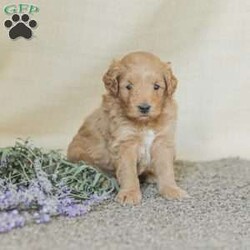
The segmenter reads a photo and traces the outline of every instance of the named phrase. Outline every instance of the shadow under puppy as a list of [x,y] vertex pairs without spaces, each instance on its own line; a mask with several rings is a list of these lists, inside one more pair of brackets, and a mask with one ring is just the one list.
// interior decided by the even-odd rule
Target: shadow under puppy
[[170,63],[165,63],[153,54],[145,52],[134,52],[125,56],[119,61],[114,61],[104,76],[103,79],[107,92],[103,97],[102,105],[95,112],[88,116],[68,147],[68,159],[73,162],[82,160],[105,171],[110,171],[115,173],[120,186],[120,190],[115,199],[122,204],[136,204],[140,202],[142,198],[140,188],[139,176],[143,176],[144,179],[149,182],[156,182],[158,186],[160,194],[164,197],[170,199],[179,199],[188,196],[186,192],[177,186],[174,175],[173,163],[175,155],[175,131],[177,115],[177,107],[173,98],[173,94],[177,85],[177,80],[172,72]]

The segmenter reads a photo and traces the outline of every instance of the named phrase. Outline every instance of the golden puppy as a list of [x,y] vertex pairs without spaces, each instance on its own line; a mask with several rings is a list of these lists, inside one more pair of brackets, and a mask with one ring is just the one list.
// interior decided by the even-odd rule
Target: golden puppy
[[176,104],[173,98],[173,94],[177,85],[177,79],[173,74],[171,68],[170,63],[164,63],[157,57],[152,54],[144,52],[135,52],[127,55],[119,61],[113,62],[103,78],[104,83],[108,93],[103,96],[103,101],[101,107],[88,117],[70,144],[68,150],[68,159],[74,162],[82,160],[105,171],[114,171],[121,189],[116,196],[116,200],[124,204],[138,204],[141,200],[141,194],[139,180],[138,176],[142,176],[148,181],[153,182],[157,182],[160,194],[164,197],[170,199],[175,198],[179,199],[188,195],[186,192],[177,186],[174,176],[173,162],[175,155],[175,131],[177,115],[177,109]]

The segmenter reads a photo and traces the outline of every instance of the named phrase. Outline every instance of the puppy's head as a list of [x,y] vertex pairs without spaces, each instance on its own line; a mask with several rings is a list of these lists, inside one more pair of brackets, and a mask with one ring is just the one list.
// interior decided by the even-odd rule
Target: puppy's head
[[110,67],[103,77],[103,79],[106,88],[113,97],[119,99],[122,107],[126,115],[130,118],[138,120],[149,120],[158,117],[161,113],[165,103],[166,98],[171,98],[177,86],[177,80],[172,72],[170,63],[164,63],[157,57],[152,54],[144,52],[135,52],[127,55],[119,61],[114,61],[110,66]]

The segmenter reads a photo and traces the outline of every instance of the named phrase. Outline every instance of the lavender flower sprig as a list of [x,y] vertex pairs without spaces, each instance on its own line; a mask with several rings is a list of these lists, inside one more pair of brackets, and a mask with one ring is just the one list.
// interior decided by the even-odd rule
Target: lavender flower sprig
[[23,227],[25,223],[25,220],[23,216],[19,214],[20,213],[16,210],[12,210],[14,211],[6,212],[1,212],[0,215],[0,233],[7,232],[8,232],[15,228],[19,227]]
[[[83,162],[75,164],[69,162],[57,151],[51,151],[47,152],[40,148],[35,147],[30,140],[23,141],[19,139],[13,147],[0,149],[0,232],[7,232],[17,227],[21,227],[30,222],[42,223],[46,223],[50,221],[51,217],[60,215],[72,217],[84,215],[88,212],[93,204],[98,203],[107,198],[113,192],[117,189],[117,185],[114,179],[109,177]],[[22,216],[25,212],[26,216]]]

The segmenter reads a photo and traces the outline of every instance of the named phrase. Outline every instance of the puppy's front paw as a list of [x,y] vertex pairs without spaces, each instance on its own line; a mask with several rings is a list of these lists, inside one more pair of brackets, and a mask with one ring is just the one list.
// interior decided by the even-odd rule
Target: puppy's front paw
[[183,190],[177,186],[167,186],[161,189],[160,190],[160,194],[165,198],[171,200],[176,199],[180,200],[184,198],[188,198],[190,197],[187,192]]
[[126,204],[135,205],[140,203],[142,198],[142,196],[140,190],[123,190],[121,189],[118,193],[115,199],[118,202],[125,205]]

